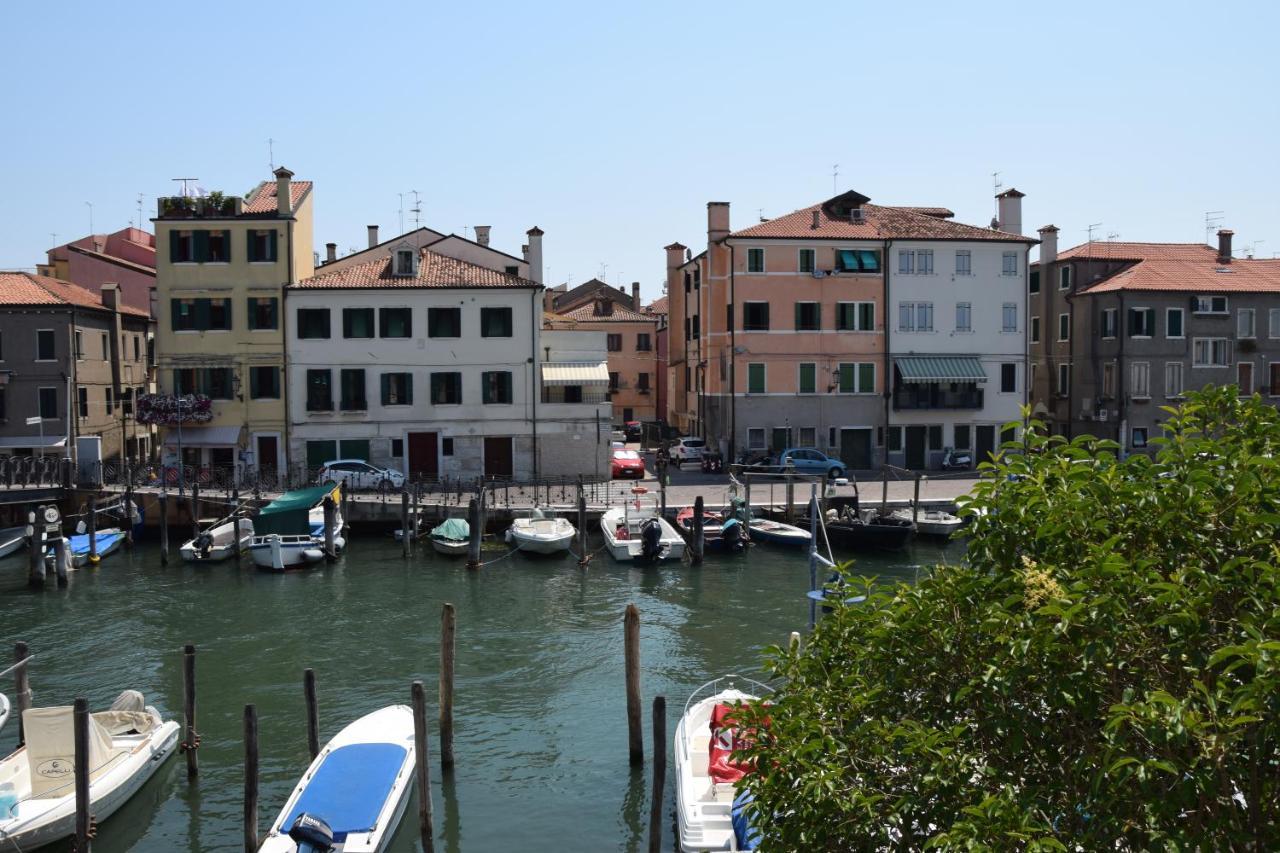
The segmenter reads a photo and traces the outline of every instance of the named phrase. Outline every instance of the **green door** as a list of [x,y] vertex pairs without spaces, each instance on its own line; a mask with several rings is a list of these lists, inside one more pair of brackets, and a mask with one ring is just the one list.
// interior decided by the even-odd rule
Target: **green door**
[[907,426],[906,430],[905,449],[905,466],[910,469],[918,470],[925,468],[925,457],[927,428],[923,426]]
[[333,440],[318,440],[306,442],[307,469],[318,469],[327,462],[339,458],[337,454],[337,442]]
[[840,458],[850,470],[868,470],[872,468],[871,459],[871,445],[872,431],[868,429],[841,429],[840,434]]
[[370,454],[370,441],[367,439],[355,439],[351,440],[341,440],[339,444],[340,450],[340,458],[345,459],[358,459],[362,461],[368,462]]

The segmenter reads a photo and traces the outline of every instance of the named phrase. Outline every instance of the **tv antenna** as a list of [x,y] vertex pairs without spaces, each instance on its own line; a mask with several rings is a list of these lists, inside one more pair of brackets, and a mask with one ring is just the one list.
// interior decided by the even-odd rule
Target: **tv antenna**
[[404,193],[398,193],[399,201],[400,202],[398,214],[399,220],[399,233],[404,234]]
[[999,194],[1003,185],[1000,179],[1001,172],[996,171],[991,174],[993,182],[993,212],[995,217],[999,216],[998,205],[998,199],[996,198]]
[[607,284],[607,274],[608,264],[601,261],[600,265],[600,269],[599,278]]
[[758,208],[758,218],[761,223],[768,221],[763,215],[763,208]]
[[420,193],[414,189],[409,192],[413,195],[413,202],[414,206],[409,210],[414,216],[414,226],[416,230],[420,225],[420,215],[421,211],[420,200]]
[[1205,243],[1211,245],[1211,238],[1213,230],[1221,223],[1224,215],[1224,211],[1220,210],[1208,211],[1204,213],[1205,225]]
[[1245,247],[1246,258],[1251,259],[1255,256],[1258,245],[1264,242],[1266,242],[1265,239],[1259,239]]
[[273,137],[268,139],[269,153],[269,168],[273,173],[275,169],[274,164],[274,160],[273,145],[274,141]]
[[137,199],[138,221],[137,226],[140,230],[143,226],[143,210],[144,194],[139,193]]
[[53,245],[56,247],[57,245],[57,232],[50,232]]
[[1088,226],[1087,231],[1087,241],[1091,244],[1094,240],[1093,236],[1094,230],[1101,227],[1103,223],[1093,223]]
[[1106,239],[1112,242],[1119,238],[1120,235],[1119,232],[1111,231],[1107,233]]
[[181,183],[180,194],[181,197],[190,197],[192,194],[190,184],[200,179],[193,177],[188,177],[186,178],[175,178],[170,180]]
[[839,164],[833,164],[833,170],[832,174],[833,182],[833,194],[838,194],[838,188]]

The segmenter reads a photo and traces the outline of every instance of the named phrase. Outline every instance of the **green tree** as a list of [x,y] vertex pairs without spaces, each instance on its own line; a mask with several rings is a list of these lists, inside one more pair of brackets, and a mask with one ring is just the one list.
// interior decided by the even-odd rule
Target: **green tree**
[[1268,850],[1280,848],[1280,553],[1280,416],[1273,407],[1224,387],[1195,393],[1169,415],[1154,458],[1138,455],[1119,462],[1115,442],[1050,437],[1034,421],[1020,441],[987,467],[965,510],[975,514],[964,564],[941,567],[916,585],[885,586],[847,575],[852,591],[869,597],[826,616],[800,651],[772,648],[767,666],[784,683],[767,705],[752,709],[760,735],[747,752],[760,770],[747,780],[769,850],[952,849]]

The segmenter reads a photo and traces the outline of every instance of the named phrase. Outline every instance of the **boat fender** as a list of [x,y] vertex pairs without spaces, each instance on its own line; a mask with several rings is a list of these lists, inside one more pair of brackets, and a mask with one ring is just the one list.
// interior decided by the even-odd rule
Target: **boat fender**
[[325,853],[333,848],[334,833],[327,823],[321,819],[306,813],[301,813],[287,832],[289,836],[297,845],[299,853]]
[[644,560],[651,561],[660,557],[662,552],[661,540],[662,536],[661,525],[657,518],[650,518],[643,522],[640,532],[641,536],[641,555]]

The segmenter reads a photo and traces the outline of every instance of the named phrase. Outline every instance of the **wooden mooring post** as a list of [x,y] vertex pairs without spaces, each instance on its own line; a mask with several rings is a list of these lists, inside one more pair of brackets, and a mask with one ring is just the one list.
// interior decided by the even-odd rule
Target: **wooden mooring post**
[[134,502],[132,488],[132,474],[131,467],[126,461],[124,465],[125,485],[122,501],[123,526],[125,535],[125,546],[131,550],[134,544],[133,528],[134,530],[133,515]]
[[87,700],[82,697],[74,700],[73,720],[74,730],[74,787],[75,809],[75,850],[79,853],[89,853],[92,835],[90,808],[90,785],[89,712]]
[[239,493],[238,487],[233,487],[231,495],[234,543],[233,550],[235,563],[238,569],[241,562],[241,523]]
[[445,602],[442,606],[440,668],[438,689],[441,763],[442,770],[447,771],[454,766],[454,693],[456,638],[456,611],[453,603]]
[[17,719],[18,745],[22,746],[25,742],[25,734],[23,728],[23,713],[31,707],[31,695],[28,668],[29,649],[27,642],[17,641],[15,645],[15,663],[14,676],[15,682]]
[[883,510],[887,508],[888,495],[888,488],[889,466],[885,464],[882,468],[882,494],[881,509]]
[[702,564],[705,543],[704,538],[704,501],[702,495],[698,495],[695,500],[693,512],[691,537],[689,542],[691,554],[691,560],[694,565]]
[[199,525],[200,501],[199,495],[200,491],[197,473],[197,478],[193,480],[190,501],[190,519],[192,527],[192,538],[196,537],[200,534]]
[[789,462],[786,470],[785,493],[785,518],[788,523],[794,523],[795,498],[794,491],[794,464]]
[[307,738],[309,754],[313,761],[320,751],[318,724],[318,711],[315,674],[313,669],[307,667],[304,671],[304,697],[306,705],[307,719]]
[[258,849],[258,795],[259,771],[258,724],[255,704],[247,704],[244,709],[243,724],[244,746],[244,772],[243,844],[245,853],[255,853]]
[[161,551],[160,552],[160,560],[162,566],[167,566],[169,561],[169,540],[168,517],[168,496],[166,492],[162,491],[158,497],[160,536]]
[[43,588],[45,581],[44,540],[44,523],[43,518],[37,518],[37,512],[28,512],[28,528],[29,532],[27,537],[28,557],[28,584],[34,588]]
[[919,506],[921,483],[921,474],[916,471],[914,479],[914,487],[912,505],[912,521],[915,525],[918,520]]
[[95,566],[99,561],[97,550],[97,498],[92,496],[89,500],[89,527],[88,531],[89,539],[89,544],[88,561],[91,566]]
[[632,602],[627,605],[624,616],[624,658],[629,754],[630,763],[634,765],[643,763],[644,757],[642,727],[642,714],[640,684],[639,611]]
[[663,839],[662,824],[664,789],[667,761],[666,712],[665,695],[655,696],[652,705],[652,733],[654,756],[649,827],[649,853],[660,853]]
[[424,853],[434,853],[434,834],[429,765],[429,740],[427,734],[427,717],[425,691],[421,681],[413,681],[411,691],[415,738],[415,767],[419,801],[418,813],[419,827],[419,834]]
[[401,493],[401,517],[402,549],[402,557],[408,559],[412,550],[412,537],[410,525],[410,497],[406,487]]
[[469,533],[469,544],[467,568],[474,570],[481,568],[481,539],[483,531],[481,517],[480,505],[478,499],[474,497],[469,500],[468,511]]
[[581,481],[579,481],[577,491],[577,534],[579,554],[578,565],[583,566],[588,564],[590,558],[587,552],[588,546],[586,499]]
[[189,778],[195,778],[199,771],[196,751],[199,744],[199,737],[196,731],[196,711],[195,646],[191,644],[186,644],[183,651],[184,701],[184,738],[181,747],[185,753]]
[[335,531],[337,508],[331,493],[325,497],[323,501],[324,527],[324,546],[326,561],[331,563],[337,560],[335,546]]

